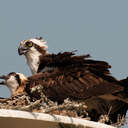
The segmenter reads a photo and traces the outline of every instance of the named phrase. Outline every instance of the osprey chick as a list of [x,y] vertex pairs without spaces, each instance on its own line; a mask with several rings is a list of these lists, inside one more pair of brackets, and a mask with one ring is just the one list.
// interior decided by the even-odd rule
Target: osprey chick
[[19,94],[24,93],[24,82],[22,81],[26,81],[27,78],[23,75],[23,74],[19,73],[12,72],[10,73],[9,74],[5,76],[6,75],[0,76],[0,79],[4,79],[2,80],[4,81],[0,82],[0,85],[6,85],[9,89],[11,93],[11,96],[14,96]]

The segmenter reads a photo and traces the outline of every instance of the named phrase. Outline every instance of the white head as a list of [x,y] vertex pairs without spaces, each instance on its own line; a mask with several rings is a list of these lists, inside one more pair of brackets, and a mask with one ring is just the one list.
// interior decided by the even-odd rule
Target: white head
[[46,41],[41,38],[30,38],[32,39],[24,40],[21,42],[19,47],[18,50],[19,55],[25,55],[25,56],[27,60],[27,62],[31,70],[32,74],[38,73],[37,72],[38,68],[40,61],[39,63],[40,56],[43,56],[47,54],[48,53],[46,49],[49,47],[46,45]]
[[18,89],[22,84],[23,81],[27,79],[26,78],[23,74],[19,73],[12,72],[10,73],[9,74],[5,76],[6,75],[0,76],[0,79],[3,79],[5,81],[0,82],[0,85],[6,85],[9,89],[11,91],[11,95],[13,95]]

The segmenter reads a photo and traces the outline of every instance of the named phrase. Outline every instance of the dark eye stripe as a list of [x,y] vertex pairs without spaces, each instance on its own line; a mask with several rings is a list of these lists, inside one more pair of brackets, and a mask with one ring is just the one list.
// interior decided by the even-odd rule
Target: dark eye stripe
[[9,76],[12,75],[16,75],[16,73],[14,72],[12,72],[8,74]]
[[14,76],[16,77],[16,79],[19,84],[20,85],[21,85],[21,81],[19,75]]

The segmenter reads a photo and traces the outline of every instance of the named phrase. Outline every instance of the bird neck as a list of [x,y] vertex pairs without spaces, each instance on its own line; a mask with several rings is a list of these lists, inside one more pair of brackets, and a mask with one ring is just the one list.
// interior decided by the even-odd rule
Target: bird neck
[[40,54],[37,50],[37,52],[33,52],[29,53],[26,54],[27,64],[28,64],[30,69],[32,73],[33,74],[37,73],[38,67],[39,66],[41,53]]
[[18,83],[13,84],[15,83],[11,84],[7,85],[7,86],[9,89],[11,93],[11,95],[13,95],[19,86]]

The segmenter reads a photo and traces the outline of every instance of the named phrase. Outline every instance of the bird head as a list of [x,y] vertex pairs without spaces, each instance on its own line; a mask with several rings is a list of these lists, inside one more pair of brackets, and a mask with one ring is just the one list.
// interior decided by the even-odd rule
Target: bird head
[[7,75],[0,76],[0,79],[2,79],[4,80],[0,82],[0,85],[6,85],[9,89],[11,91],[11,95],[15,95],[23,91],[23,89],[21,89],[23,86],[23,82],[28,79],[23,75],[24,74],[12,72]]
[[46,49],[49,47],[46,45],[46,41],[43,40],[43,38],[30,38],[32,39],[24,40],[21,42],[19,47],[18,50],[19,55],[25,55],[27,62],[32,73],[33,74],[37,73],[38,68],[40,63],[40,56],[44,56],[48,53]]
[[19,56],[20,55],[25,55],[37,53],[44,54],[46,53],[46,49],[49,47],[46,45],[46,41],[42,39],[44,38],[41,37],[39,38],[33,38],[26,40],[21,41],[20,45],[18,49]]

